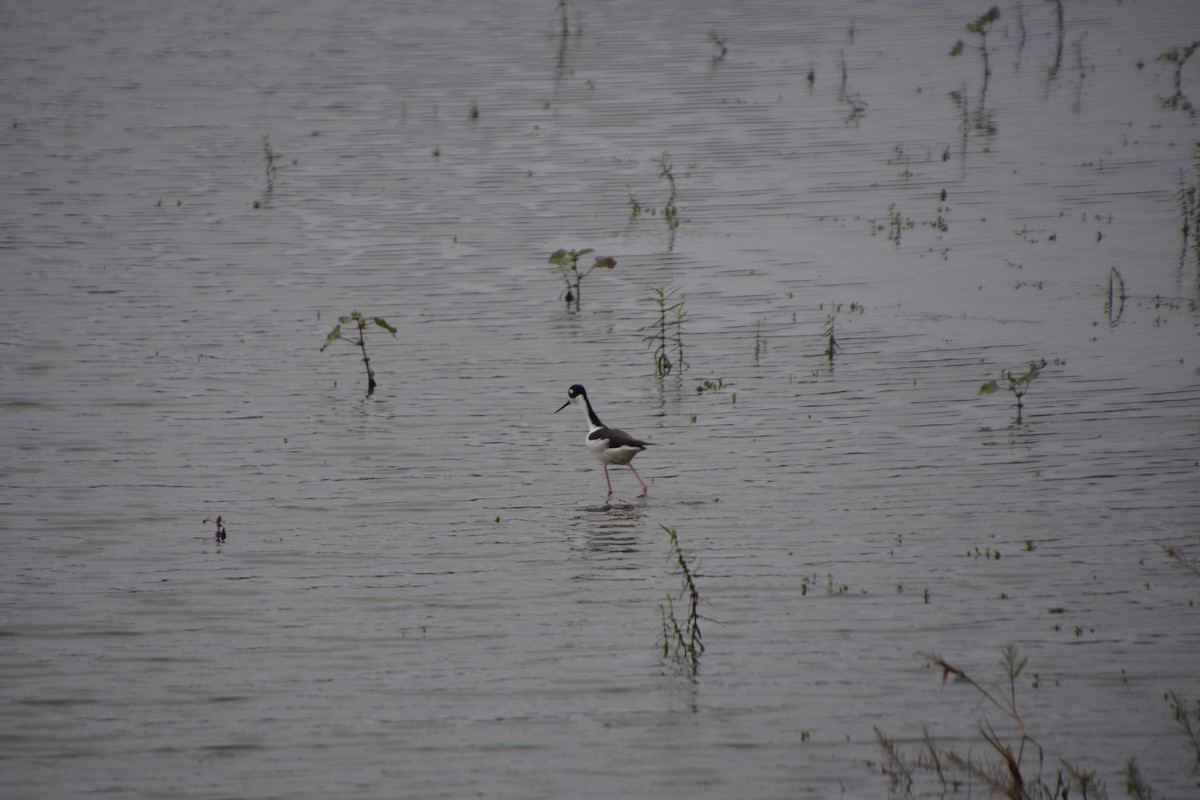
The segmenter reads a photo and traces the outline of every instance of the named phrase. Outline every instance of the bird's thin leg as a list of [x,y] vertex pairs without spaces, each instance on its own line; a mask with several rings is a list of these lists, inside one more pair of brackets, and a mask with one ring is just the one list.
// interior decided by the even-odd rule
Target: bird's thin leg
[[643,481],[632,464],[628,464],[629,467],[641,485],[643,490],[643,496],[648,496],[648,488],[647,484]]
[[610,497],[613,493],[613,490],[610,479],[608,469],[606,464],[602,465],[603,466],[607,484],[608,486],[608,494]]

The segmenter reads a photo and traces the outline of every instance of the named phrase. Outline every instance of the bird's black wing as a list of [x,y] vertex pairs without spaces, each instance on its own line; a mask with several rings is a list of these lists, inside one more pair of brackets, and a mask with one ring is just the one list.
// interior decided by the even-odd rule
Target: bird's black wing
[[643,447],[654,444],[651,442],[637,439],[622,430],[602,427],[589,434],[589,439],[609,439],[609,446],[614,448],[623,446],[636,447]]

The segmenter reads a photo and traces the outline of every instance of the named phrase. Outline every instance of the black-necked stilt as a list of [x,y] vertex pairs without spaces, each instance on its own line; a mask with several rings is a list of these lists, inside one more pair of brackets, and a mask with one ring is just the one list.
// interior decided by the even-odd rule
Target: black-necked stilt
[[568,389],[568,400],[555,413],[573,403],[583,409],[588,421],[589,429],[585,442],[590,452],[603,464],[609,495],[614,494],[608,471],[608,465],[627,465],[641,484],[643,497],[648,495],[648,487],[631,463],[632,459],[648,445],[653,443],[634,438],[624,431],[607,427],[597,416],[588,399],[585,387],[576,383]]

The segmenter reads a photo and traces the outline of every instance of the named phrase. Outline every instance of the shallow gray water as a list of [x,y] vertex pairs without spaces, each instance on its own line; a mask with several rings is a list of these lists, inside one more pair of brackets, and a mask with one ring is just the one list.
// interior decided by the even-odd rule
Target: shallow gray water
[[[1200,697],[1198,579],[1164,556],[1160,543],[1200,555],[1200,366],[1197,257],[1181,238],[1179,188],[1194,182],[1195,117],[1165,106],[1173,71],[1155,56],[1197,38],[1189,2],[1066,2],[1060,68],[1053,4],[1006,4],[989,40],[992,70],[984,97],[980,53],[947,54],[979,9],[955,3],[581,3],[565,40],[552,3],[109,4],[54,0],[9,11],[0,33],[2,272],[0,503],[2,791],[5,797],[880,797],[888,792],[874,727],[913,747],[923,730],[978,754],[980,718],[1012,732],[968,687],[946,686],[920,653],[937,652],[992,687],[1007,643],[1030,658],[1017,698],[1052,770],[1060,757],[1097,771],[1119,797],[1129,756],[1164,796],[1193,795],[1197,777],[1162,693]],[[662,525],[676,530],[703,600],[705,650],[696,675],[662,654],[659,603],[678,587]],[[586,383],[602,418],[658,443],[636,461],[651,496],[618,468],[611,503],[575,409],[553,414],[574,382]],[[686,371],[658,379],[641,330],[655,319],[650,288],[671,284],[686,302]],[[399,332],[369,339],[380,387],[369,400],[357,353],[343,343],[318,351],[337,317],[354,309],[385,317]],[[618,259],[618,268],[589,275],[578,312],[565,306],[549,252],[586,246]],[[1030,388],[1021,425],[1006,393],[978,397],[981,382],[1044,357],[1051,363]],[[668,187],[654,161],[666,152],[675,170],[681,225],[663,224]],[[1112,267],[1129,293],[1118,320],[1106,307]],[[261,135],[281,159],[269,190]],[[205,518],[220,515],[230,538],[219,547]],[[833,366],[822,331],[837,305]],[[1194,63],[1182,86],[1200,88]]]

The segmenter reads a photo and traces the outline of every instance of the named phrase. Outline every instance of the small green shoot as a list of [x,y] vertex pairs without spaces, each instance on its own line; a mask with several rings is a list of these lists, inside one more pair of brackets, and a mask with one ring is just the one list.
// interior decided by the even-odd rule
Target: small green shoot
[[560,248],[549,256],[548,262],[558,268],[566,287],[560,297],[566,301],[568,308],[573,304],[578,311],[581,301],[581,283],[596,268],[614,269],[618,263],[615,259],[607,256],[595,258],[591,267],[581,272],[579,266],[579,262],[582,257],[594,251],[590,247],[579,250]]
[[1023,419],[1023,398],[1031,386],[1032,382],[1037,379],[1048,363],[1044,357],[1036,361],[1029,362],[1027,371],[1023,374],[1017,375],[1009,370],[1003,370],[999,380],[990,380],[982,384],[978,393],[982,395],[989,395],[998,391],[1002,386],[1010,391],[1016,399],[1016,424],[1021,424]]
[[[360,348],[368,379],[367,397],[372,395],[377,385],[374,372],[366,348],[366,332],[369,327],[374,326],[385,330],[395,337],[398,330],[380,317],[374,317],[369,319],[358,311],[353,311],[350,315],[339,317],[339,323],[330,332],[321,348],[321,352],[340,339]],[[343,334],[341,326],[353,323],[357,331],[357,338],[351,338]]]

